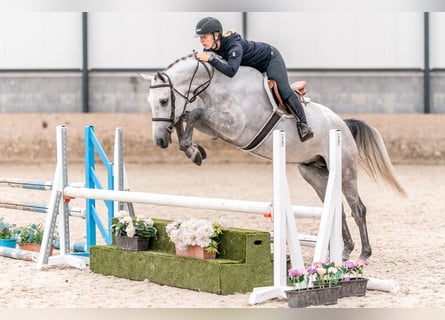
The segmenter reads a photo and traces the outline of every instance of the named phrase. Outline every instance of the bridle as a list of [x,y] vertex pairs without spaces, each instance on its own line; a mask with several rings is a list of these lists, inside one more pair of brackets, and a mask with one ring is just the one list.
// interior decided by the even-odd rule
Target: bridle
[[[201,61],[197,60],[197,64],[189,83],[187,92],[184,94],[177,90],[173,84],[169,75],[165,72],[158,72],[157,74],[160,79],[168,83],[159,84],[150,86],[150,89],[163,88],[167,87],[170,88],[170,92],[171,110],[170,118],[165,118],[159,117],[152,118],[152,121],[157,121],[170,122],[171,126],[169,130],[172,130],[178,121],[179,122],[186,112],[186,108],[188,103],[193,103],[200,94],[207,89],[210,84],[214,74],[214,68],[209,68],[207,64]],[[204,82],[198,86],[192,91],[192,87],[193,81],[198,71],[200,63],[204,66],[206,71],[209,78]],[[175,113],[176,109],[175,98],[175,92],[185,99],[184,107],[181,115],[175,123]]]

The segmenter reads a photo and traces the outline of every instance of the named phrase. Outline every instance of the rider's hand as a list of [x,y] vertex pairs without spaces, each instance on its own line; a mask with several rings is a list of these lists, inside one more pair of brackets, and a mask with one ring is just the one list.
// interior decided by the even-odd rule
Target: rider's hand
[[210,57],[212,57],[209,54],[202,52],[196,54],[196,57],[199,61],[208,62]]

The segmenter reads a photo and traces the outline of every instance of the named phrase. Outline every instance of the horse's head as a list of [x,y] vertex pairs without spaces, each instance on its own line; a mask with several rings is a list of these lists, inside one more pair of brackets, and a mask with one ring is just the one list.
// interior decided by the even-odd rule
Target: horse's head
[[152,77],[149,92],[147,99],[152,113],[152,132],[153,140],[160,148],[167,148],[171,140],[171,133],[174,127],[174,125],[178,120],[180,115],[176,111],[175,97],[172,84],[167,75],[160,73],[158,73]]
[[[176,125],[180,124],[187,109],[195,100],[209,85],[213,75],[213,70],[207,65],[195,59],[193,54],[176,61],[165,70],[157,73],[151,77],[141,75],[146,79],[151,81],[149,93],[147,98],[152,114],[152,135],[154,143],[161,148],[167,148],[171,141],[171,134]],[[205,66],[200,69],[200,65]]]

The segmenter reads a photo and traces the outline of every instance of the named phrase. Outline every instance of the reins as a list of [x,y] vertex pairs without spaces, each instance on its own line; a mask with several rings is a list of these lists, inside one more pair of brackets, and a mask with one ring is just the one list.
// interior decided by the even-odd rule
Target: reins
[[[209,67],[203,62],[197,60],[197,63],[189,83],[187,92],[184,94],[175,88],[169,76],[166,72],[157,72],[160,79],[168,83],[159,84],[150,86],[150,89],[163,88],[167,87],[170,88],[171,109],[170,118],[163,118],[159,117],[152,118],[152,121],[158,121],[171,122],[172,125],[175,126],[176,100],[174,92],[181,96],[185,101],[184,107],[181,115],[178,119],[178,121],[182,118],[185,113],[186,108],[188,103],[193,103],[196,99],[197,95],[198,96],[208,88],[214,75],[214,69]],[[192,85],[199,68],[199,64],[203,64],[209,78],[204,82],[196,87],[192,93]]]

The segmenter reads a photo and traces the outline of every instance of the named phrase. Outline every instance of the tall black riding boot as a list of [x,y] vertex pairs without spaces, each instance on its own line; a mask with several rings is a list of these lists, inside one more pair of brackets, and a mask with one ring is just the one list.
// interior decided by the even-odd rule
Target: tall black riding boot
[[308,126],[305,113],[303,107],[298,99],[295,95],[293,95],[287,99],[286,102],[288,105],[292,114],[296,117],[297,121],[297,130],[299,134],[301,141],[303,142],[313,137],[313,133],[310,127]]

